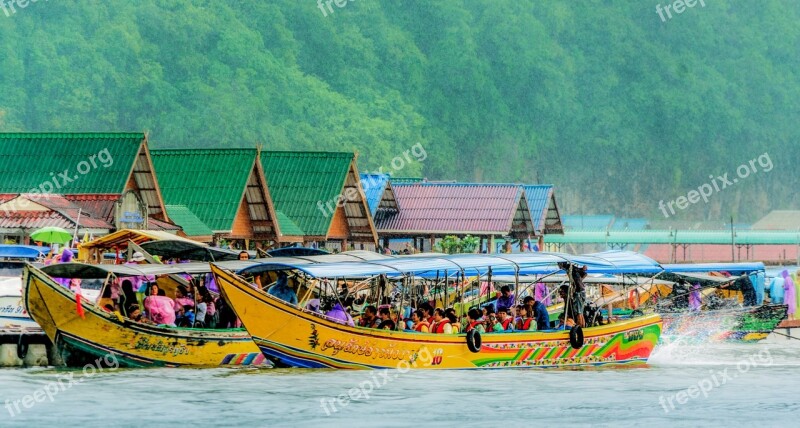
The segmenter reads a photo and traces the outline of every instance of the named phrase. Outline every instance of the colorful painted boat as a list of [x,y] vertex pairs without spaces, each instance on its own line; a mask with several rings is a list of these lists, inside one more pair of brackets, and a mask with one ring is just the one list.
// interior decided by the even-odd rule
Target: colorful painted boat
[[663,327],[662,341],[666,343],[685,342],[695,343],[710,342],[736,342],[755,343],[768,337],[787,316],[787,305],[764,305],[759,307],[749,308],[738,308],[688,312],[662,313]]
[[[76,295],[56,282],[40,269],[27,264],[23,276],[24,304],[31,317],[39,324],[53,343],[57,345],[68,365],[77,365],[113,354],[122,366],[133,367],[170,366],[269,365],[244,329],[224,330],[162,327],[134,322],[105,311],[86,301],[82,301],[83,318],[77,312]],[[126,269],[126,266],[111,266],[104,269]],[[104,264],[93,268],[103,269]],[[154,269],[158,267],[147,265]]]
[[578,367],[612,365],[644,365],[661,334],[661,318],[657,315],[647,316],[605,326],[584,329],[584,345],[576,349],[570,345],[569,332],[528,332],[483,334],[479,352],[471,352],[467,346],[465,334],[446,335],[370,329],[346,326],[335,322],[322,315],[301,309],[252,288],[235,273],[212,264],[212,270],[222,291],[264,355],[277,366],[310,368],[369,369],[413,368],[430,369],[524,368]]

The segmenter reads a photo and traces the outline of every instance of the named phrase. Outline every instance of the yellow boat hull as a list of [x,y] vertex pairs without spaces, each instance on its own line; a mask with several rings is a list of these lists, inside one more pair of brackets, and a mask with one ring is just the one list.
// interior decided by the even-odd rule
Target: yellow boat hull
[[278,366],[313,368],[386,369],[398,368],[445,369],[552,367],[574,367],[613,364],[644,364],[658,341],[661,331],[661,318],[657,315],[646,316],[605,326],[584,329],[585,343],[579,350],[570,347],[569,332],[527,332],[482,334],[482,345],[477,353],[469,351],[464,333],[450,335],[389,331],[346,326],[331,321],[323,316],[300,309],[254,289],[234,274],[212,265],[212,270],[223,293],[265,356]]
[[114,314],[103,311],[91,304],[83,302],[84,318],[78,315],[75,294],[56,283],[46,274],[32,266],[28,266],[23,277],[23,298],[27,310],[61,352],[93,358],[102,358],[113,355],[122,366],[133,367],[168,366],[269,365],[245,330],[224,330],[170,328],[143,324],[119,318]]

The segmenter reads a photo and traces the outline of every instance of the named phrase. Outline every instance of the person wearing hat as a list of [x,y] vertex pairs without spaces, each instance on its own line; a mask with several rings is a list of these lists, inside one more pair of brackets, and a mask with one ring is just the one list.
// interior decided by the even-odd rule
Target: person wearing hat
[[294,290],[289,286],[288,279],[287,275],[283,272],[278,272],[278,278],[275,285],[270,288],[268,292],[271,295],[294,305],[298,304],[298,299],[296,294]]

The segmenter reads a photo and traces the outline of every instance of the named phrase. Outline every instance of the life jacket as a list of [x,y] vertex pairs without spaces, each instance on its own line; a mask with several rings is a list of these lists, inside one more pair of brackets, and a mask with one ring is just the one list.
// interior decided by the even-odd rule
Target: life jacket
[[501,322],[501,324],[504,330],[508,330],[508,327],[513,320],[511,317],[506,317],[506,319],[505,320]]
[[418,332],[420,332],[422,331],[422,327],[424,326],[428,327],[429,332],[430,330],[430,323],[420,322],[414,326],[414,330]]
[[465,330],[465,332],[468,332],[474,329],[475,329],[476,326],[484,323],[484,321],[482,320],[478,320],[476,321],[472,321],[470,322]]
[[526,331],[530,328],[531,322],[535,320],[532,318],[527,318],[529,319],[524,319],[522,323],[521,330]]
[[445,333],[444,332],[444,327],[449,324],[449,320],[444,319],[438,323],[434,323],[431,327],[431,332],[441,334]]

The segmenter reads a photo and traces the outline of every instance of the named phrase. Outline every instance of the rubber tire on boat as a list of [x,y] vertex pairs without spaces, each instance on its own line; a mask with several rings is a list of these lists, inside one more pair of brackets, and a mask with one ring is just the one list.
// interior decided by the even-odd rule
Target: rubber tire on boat
[[466,338],[466,342],[468,347],[471,352],[475,353],[479,353],[481,348],[482,342],[481,336],[478,331],[473,329],[467,332]]
[[642,310],[637,309],[632,311],[630,317],[633,318],[637,317],[642,316],[644,315]]
[[581,327],[576,325],[571,328],[569,335],[570,345],[575,349],[580,349],[584,344],[584,337],[583,332]]
[[19,359],[23,359],[27,356],[29,345],[27,340],[24,334],[20,334],[17,345],[17,356]]

